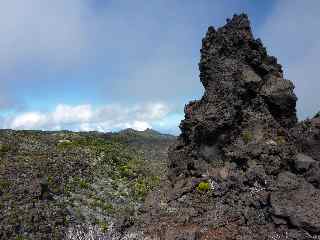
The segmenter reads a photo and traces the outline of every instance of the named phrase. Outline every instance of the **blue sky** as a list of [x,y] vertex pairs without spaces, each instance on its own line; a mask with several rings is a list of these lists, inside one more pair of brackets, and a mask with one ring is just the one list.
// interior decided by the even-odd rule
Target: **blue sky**
[[200,98],[203,92],[198,76],[199,50],[201,46],[201,40],[209,25],[220,26],[235,13],[246,12],[251,19],[254,35],[262,39],[270,53],[276,56],[284,67],[285,77],[295,82],[298,99],[298,113],[300,120],[310,116],[320,109],[319,103],[320,82],[317,81],[320,49],[320,19],[318,12],[320,2],[316,0],[302,1],[295,0],[263,1],[241,0],[204,0],[200,1],[186,0],[90,0],[32,0],[26,1],[10,0],[1,2],[0,15],[0,128],[57,130],[61,129],[110,131],[127,127],[131,127],[141,130],[151,127],[163,132],[178,133],[178,125],[183,116],[183,107],[188,101]]

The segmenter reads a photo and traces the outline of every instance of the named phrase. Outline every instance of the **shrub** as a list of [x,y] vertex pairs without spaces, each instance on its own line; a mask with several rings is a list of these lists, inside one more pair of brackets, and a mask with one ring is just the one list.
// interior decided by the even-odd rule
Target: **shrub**
[[275,140],[277,141],[275,142],[279,145],[287,143],[286,142],[285,137],[283,136],[277,136]]
[[109,227],[107,223],[105,222],[100,222],[99,225],[102,232],[105,233],[107,232]]
[[124,177],[131,178],[136,177],[139,175],[141,175],[146,171],[145,166],[145,162],[141,159],[140,159],[136,156],[131,156],[134,158],[130,160],[125,164],[119,167],[119,170],[122,177]]
[[3,192],[9,189],[10,185],[10,182],[8,180],[4,179],[0,179],[0,193],[2,191]]
[[79,182],[79,187],[82,189],[88,189],[89,187],[89,186],[88,182],[84,179],[80,179]]
[[133,192],[136,199],[143,200],[148,193],[148,192],[152,190],[160,184],[160,178],[157,176],[151,176],[147,177],[141,177],[135,180],[134,184],[133,185]]
[[99,208],[105,212],[109,214],[113,213],[114,212],[114,208],[112,204],[104,201],[103,199],[96,199],[92,202],[91,202],[90,206],[93,208]]
[[199,183],[196,189],[198,190],[196,191],[202,192],[206,192],[210,190],[210,186],[208,182],[204,181],[203,181]]
[[0,156],[2,156],[9,151],[10,151],[10,146],[7,144],[0,144]]
[[74,145],[75,144],[71,141],[67,140],[60,140],[57,145],[57,149],[62,151],[65,150],[72,148]]
[[72,178],[71,177],[69,184],[68,183],[65,187],[65,191],[67,192],[74,191],[76,189],[89,189],[90,187],[90,183],[84,178],[82,178],[77,176]]
[[242,138],[245,143],[246,144],[247,144],[253,140],[253,136],[251,132],[247,130],[242,133]]
[[19,236],[16,236],[15,240],[27,240],[27,238],[21,235],[17,235]]

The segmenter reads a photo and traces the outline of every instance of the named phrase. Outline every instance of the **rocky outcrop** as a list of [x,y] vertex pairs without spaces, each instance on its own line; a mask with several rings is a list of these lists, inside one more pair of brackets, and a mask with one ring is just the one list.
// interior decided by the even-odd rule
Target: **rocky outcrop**
[[[277,63],[276,58],[268,55],[260,40],[253,38],[248,18],[244,15],[236,16],[223,27],[216,30],[210,27],[203,41],[203,46],[201,50],[200,71],[200,79],[205,89],[204,95],[200,101],[194,101],[185,106],[185,117],[180,126],[182,131],[180,147],[179,151],[172,151],[172,170],[171,177],[175,177],[182,173],[186,175],[196,175],[196,170],[199,175],[204,173],[207,162],[221,160],[225,163],[225,158],[234,159],[248,158],[246,149],[254,145],[255,155],[262,155],[256,151],[265,143],[282,139],[287,147],[291,147],[287,140],[287,130],[297,122],[295,109],[296,97],[293,92],[294,85],[288,80],[284,80],[281,65]],[[287,161],[292,156],[283,156],[278,159],[262,161],[276,161],[273,171],[279,171],[281,162]],[[291,155],[291,149],[281,153]],[[183,163],[179,165],[179,159],[183,159]]]
[[295,169],[298,173],[303,175],[307,181],[314,185],[315,187],[320,188],[320,117],[318,116],[311,119],[308,119],[298,124],[293,128],[291,130],[291,134],[294,138],[295,144],[300,154],[299,153],[295,162]]
[[294,127],[291,131],[291,132],[295,139],[296,145],[297,146],[299,151],[304,153],[310,156],[319,162],[320,160],[320,116],[315,116],[314,118],[305,120],[306,121],[301,122]]
[[193,101],[185,106],[185,117],[180,126],[182,133],[177,142],[169,151],[169,185],[161,194],[157,193],[150,197],[144,219],[146,239],[220,239],[244,239],[248,240],[277,239],[317,239],[320,235],[320,217],[319,162],[319,154],[313,147],[319,145],[316,137],[305,134],[309,141],[296,147],[298,142],[303,142],[301,134],[299,139],[292,129],[297,125],[296,108],[296,99],[292,82],[284,78],[282,68],[275,57],[269,56],[260,39],[253,38],[248,18],[244,13],[227,20],[226,26],[216,29],[211,26],[202,42],[201,57],[199,65],[201,81],[205,89],[203,97],[198,101]]

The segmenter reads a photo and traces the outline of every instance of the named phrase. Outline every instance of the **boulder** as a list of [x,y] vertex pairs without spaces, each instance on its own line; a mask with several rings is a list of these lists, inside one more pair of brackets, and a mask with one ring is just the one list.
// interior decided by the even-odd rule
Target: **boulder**
[[316,161],[310,157],[304,154],[300,153],[296,155],[298,156],[297,157],[294,162],[294,166],[296,170],[300,172],[302,171],[306,171],[310,168],[311,164],[315,163]]
[[311,119],[308,119],[299,123],[293,128],[291,129],[291,133],[295,141],[298,150],[303,153],[311,157],[316,161],[320,161],[320,117],[318,116],[317,116]]
[[[272,212],[275,216],[280,217],[287,220],[290,225],[295,227],[299,229],[303,229],[311,233],[320,233],[320,191],[314,188],[311,184],[306,182],[304,179],[300,179],[296,176],[294,174],[286,173],[285,176],[280,176],[278,179],[278,185],[279,189],[271,194],[270,201],[272,208]],[[286,184],[282,183],[285,179]]]

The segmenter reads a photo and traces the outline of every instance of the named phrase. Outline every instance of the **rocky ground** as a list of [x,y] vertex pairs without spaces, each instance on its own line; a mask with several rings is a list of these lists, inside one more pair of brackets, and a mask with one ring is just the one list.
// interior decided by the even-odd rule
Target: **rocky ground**
[[151,130],[140,132],[130,129],[121,132],[104,134],[92,132],[88,133],[25,131],[0,130],[0,239],[17,239],[21,240],[34,239],[92,239],[89,237],[108,239],[111,233],[121,238],[122,227],[130,226],[136,221],[144,199],[148,192],[158,187],[161,179],[167,173],[167,150],[176,138],[170,135],[163,135]]

